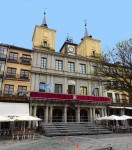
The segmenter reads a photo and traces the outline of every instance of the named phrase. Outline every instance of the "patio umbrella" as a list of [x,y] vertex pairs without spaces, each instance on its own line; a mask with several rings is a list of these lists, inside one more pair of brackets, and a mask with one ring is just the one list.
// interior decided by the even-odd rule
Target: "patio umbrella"
[[0,122],[10,122],[10,119],[8,117],[2,116],[0,114]]
[[107,120],[108,116],[104,116],[104,117],[97,118],[97,120]]
[[105,119],[108,120],[126,120],[126,118],[120,117],[113,115],[109,116]]
[[100,118],[100,115],[98,114],[97,118]]
[[132,117],[130,116],[124,115],[120,116],[127,119],[132,119]]

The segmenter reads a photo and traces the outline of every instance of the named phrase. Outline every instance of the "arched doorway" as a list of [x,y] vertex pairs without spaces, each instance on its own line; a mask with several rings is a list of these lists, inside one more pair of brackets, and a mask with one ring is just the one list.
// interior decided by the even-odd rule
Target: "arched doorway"
[[62,110],[57,108],[53,110],[53,113],[52,122],[62,122]]
[[42,108],[38,108],[37,111],[37,117],[43,119],[44,119],[44,109]]
[[83,109],[81,110],[80,111],[80,122],[88,122],[88,119],[87,110]]
[[70,108],[69,108],[67,112],[67,122],[75,122],[76,121],[75,110]]

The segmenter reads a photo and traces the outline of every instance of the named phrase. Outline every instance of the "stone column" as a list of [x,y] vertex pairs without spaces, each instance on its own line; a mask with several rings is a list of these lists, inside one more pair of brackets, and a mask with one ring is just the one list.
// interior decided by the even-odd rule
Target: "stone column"
[[52,118],[53,110],[53,106],[50,106],[50,121],[52,124]]
[[48,54],[47,61],[47,68],[50,69],[51,63],[51,56],[52,55]]
[[80,122],[80,107],[78,105],[77,110],[77,121]]
[[[30,106],[29,113],[31,117],[32,115],[32,106],[30,104]],[[29,121],[28,124],[28,128],[31,128],[31,121]]]
[[76,94],[79,95],[80,95],[80,88],[79,83],[79,79],[77,79],[76,82],[76,87],[75,91],[76,89]]
[[75,64],[75,73],[79,73],[79,66],[78,59],[76,59]]
[[31,91],[35,91],[35,75],[36,74],[32,73],[31,86]]
[[64,81],[63,90],[63,94],[67,94],[67,88],[68,84],[67,77],[64,77]]
[[107,116],[107,111],[105,107],[105,116]]
[[92,94],[92,89],[90,81],[88,84],[88,95],[91,96]]
[[51,62],[51,69],[55,69],[55,59],[53,54],[52,56],[51,59],[52,57]]
[[35,81],[35,92],[39,92],[39,74],[36,74]]
[[[45,84],[49,84],[50,82],[50,75],[47,75],[47,83]],[[45,92],[49,93],[51,91],[49,90],[45,90]]]
[[95,119],[95,108],[93,108],[93,119]]
[[37,67],[41,67],[41,53],[39,51],[37,54],[37,61],[36,59],[37,63]]
[[64,57],[63,70],[64,71],[68,71],[68,64],[67,59],[68,58]]
[[54,85],[55,87],[53,77],[51,74],[51,78],[52,86],[50,92],[50,93],[54,93]]
[[104,116],[104,108],[101,108],[101,112],[103,118]]
[[67,106],[64,106],[64,122],[67,123]]
[[45,122],[48,123],[48,106],[46,106],[45,113]]
[[99,96],[102,96],[102,87],[100,83],[99,90]]
[[33,66],[36,66],[37,56],[37,52],[34,52],[33,55]]
[[92,112],[92,108],[90,106],[90,120],[92,123],[92,117],[93,119]]
[[[36,111],[37,107],[35,105],[34,107],[33,116],[36,117]],[[36,121],[33,121],[33,126],[35,129],[36,125]]]

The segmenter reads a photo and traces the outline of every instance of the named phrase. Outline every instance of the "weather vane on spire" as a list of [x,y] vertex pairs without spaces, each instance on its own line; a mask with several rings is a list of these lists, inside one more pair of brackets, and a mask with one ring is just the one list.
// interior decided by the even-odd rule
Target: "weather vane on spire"
[[44,16],[46,14],[45,11],[47,8],[43,8],[44,10]]
[[85,26],[87,26],[87,21],[86,23],[87,20],[85,18],[84,22],[85,20]]

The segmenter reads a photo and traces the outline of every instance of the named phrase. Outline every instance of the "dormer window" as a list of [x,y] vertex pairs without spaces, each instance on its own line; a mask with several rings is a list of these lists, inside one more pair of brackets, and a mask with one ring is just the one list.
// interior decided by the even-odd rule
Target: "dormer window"
[[92,51],[92,56],[95,57],[95,51]]
[[47,42],[45,40],[43,43],[44,48],[45,47],[47,47]]

